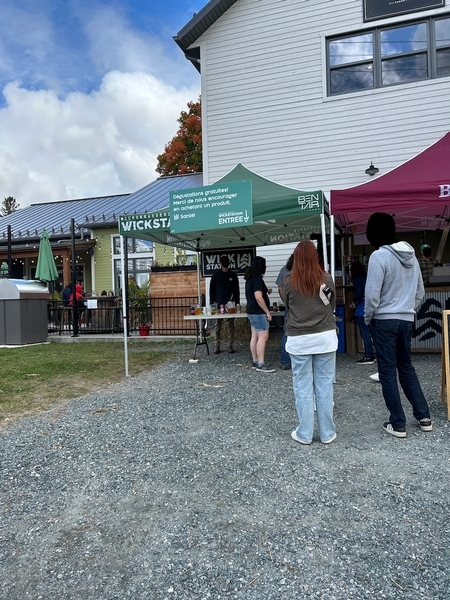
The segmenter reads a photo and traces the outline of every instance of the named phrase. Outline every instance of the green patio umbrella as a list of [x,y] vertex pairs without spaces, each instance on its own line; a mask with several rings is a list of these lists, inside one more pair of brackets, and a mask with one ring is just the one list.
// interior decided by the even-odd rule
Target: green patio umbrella
[[57,280],[59,275],[57,270],[48,235],[46,231],[44,230],[41,235],[37,265],[35,278],[47,283]]
[[8,278],[9,274],[9,270],[8,263],[4,262],[3,261],[0,267],[0,278]]

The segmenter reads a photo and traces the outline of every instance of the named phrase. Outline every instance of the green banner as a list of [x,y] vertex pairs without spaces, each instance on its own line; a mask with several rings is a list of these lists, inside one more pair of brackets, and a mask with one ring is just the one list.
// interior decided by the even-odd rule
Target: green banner
[[251,180],[245,180],[181,190],[170,192],[170,233],[178,233],[194,231],[212,230],[249,225],[253,225],[252,196],[252,184]]

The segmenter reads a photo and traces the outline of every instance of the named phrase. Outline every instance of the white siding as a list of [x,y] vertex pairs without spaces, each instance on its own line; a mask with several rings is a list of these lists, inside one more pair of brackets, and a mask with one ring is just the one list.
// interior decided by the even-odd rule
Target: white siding
[[[273,292],[269,297],[271,303],[276,302],[279,304],[282,302],[279,296],[277,286],[275,282],[281,269],[286,263],[298,242],[279,245],[273,245],[256,248],[256,254],[265,258],[267,267],[266,273],[264,277],[265,282],[268,288],[272,288]],[[243,276],[239,276],[241,302],[246,303],[245,290],[245,281]],[[210,278],[206,278],[206,285],[207,291],[206,302],[209,305],[209,292]]]
[[[375,26],[362,23],[362,2],[353,0],[239,0],[201,37],[203,121],[207,124],[204,136],[206,184],[214,182],[239,162],[274,181],[306,190],[340,188],[368,181],[364,172],[371,160],[383,173],[413,156],[438,139],[450,129],[450,77],[326,98],[325,36],[355,31]],[[439,9],[376,22],[385,25],[445,12]]]
[[289,244],[267,246],[259,248],[257,248],[257,255],[262,256],[266,259],[267,268],[264,280],[268,288],[272,288],[272,293],[269,297],[271,303],[276,302],[279,304],[282,303],[278,293],[278,288],[275,282],[282,267],[284,266],[297,245],[297,243],[287,243]]

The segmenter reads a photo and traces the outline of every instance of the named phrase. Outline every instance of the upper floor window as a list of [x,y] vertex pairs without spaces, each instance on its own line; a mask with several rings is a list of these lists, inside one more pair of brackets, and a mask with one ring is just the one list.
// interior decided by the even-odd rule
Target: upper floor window
[[435,22],[436,56],[436,65],[437,77],[450,76],[450,18],[446,18],[442,19],[437,19]]
[[450,76],[450,17],[438,19],[429,19],[395,27],[376,28],[362,33],[327,40],[328,80],[329,95],[333,95],[437,77]]
[[[136,238],[130,237],[126,237],[128,254],[153,253],[153,242]],[[114,236],[113,241],[113,250],[114,254],[120,254],[120,236]]]

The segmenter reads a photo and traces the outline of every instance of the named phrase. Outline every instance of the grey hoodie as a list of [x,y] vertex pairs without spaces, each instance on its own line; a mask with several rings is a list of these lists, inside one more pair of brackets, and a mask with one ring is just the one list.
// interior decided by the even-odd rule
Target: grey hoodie
[[414,322],[415,312],[424,296],[424,288],[420,268],[412,246],[406,242],[402,241],[389,245],[382,246],[370,256],[365,293],[365,321],[368,325],[373,318],[382,320],[397,319]]

